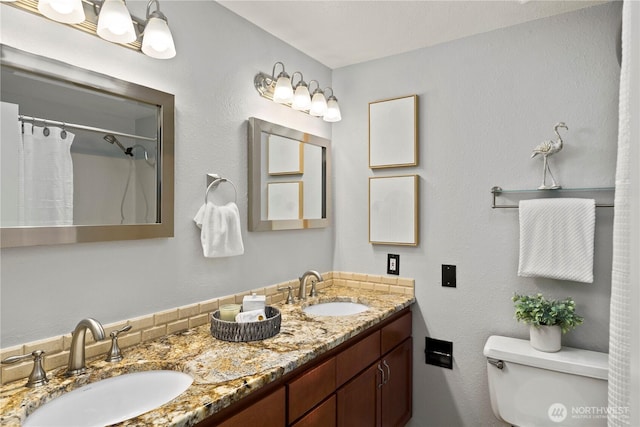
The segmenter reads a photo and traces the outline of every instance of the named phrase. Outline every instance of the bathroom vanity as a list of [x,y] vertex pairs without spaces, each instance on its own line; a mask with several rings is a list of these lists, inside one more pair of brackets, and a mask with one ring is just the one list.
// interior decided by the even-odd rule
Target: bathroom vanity
[[244,425],[259,425],[263,427],[352,426],[402,426],[411,418],[412,358],[411,311],[406,308],[378,325],[365,331],[363,336],[351,339],[314,361],[302,366],[249,398],[201,422],[198,426],[215,426],[228,427]]
[[[152,370],[172,370],[187,373],[195,380],[186,391],[171,401],[144,414],[117,424],[121,426],[161,425],[165,426],[222,425],[297,426],[404,425],[411,416],[411,371],[412,367],[411,306],[415,300],[412,287],[384,285],[384,278],[377,276],[377,283],[365,275],[355,280],[325,280],[326,286],[319,290],[319,296],[293,304],[275,303],[282,316],[281,332],[272,338],[251,342],[225,342],[212,337],[209,322],[122,349],[125,358],[116,364],[105,361],[105,354],[87,361],[88,372],[78,377],[65,377],[63,368],[48,370],[49,383],[42,387],[26,388],[23,381],[14,381],[0,387],[1,425],[19,425],[37,408],[58,396],[93,382],[119,375]],[[357,314],[334,317],[307,315],[303,310],[306,306],[328,301],[351,301],[366,305],[368,310]],[[162,316],[154,317],[156,326]],[[129,334],[136,334],[136,326]],[[188,321],[176,320],[173,324]]]

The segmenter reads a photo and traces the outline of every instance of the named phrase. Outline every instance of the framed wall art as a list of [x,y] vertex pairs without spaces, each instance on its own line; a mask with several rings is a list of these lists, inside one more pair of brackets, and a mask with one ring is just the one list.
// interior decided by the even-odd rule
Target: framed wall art
[[417,94],[403,97],[377,101],[369,103],[369,167],[373,169],[380,168],[417,166],[418,135]]
[[418,187],[419,179],[418,175],[403,175],[405,176],[369,177],[369,242],[374,244],[417,246],[418,242]]
[[268,183],[267,188],[267,218],[270,220],[296,220],[302,218],[303,210],[303,185],[302,181],[295,181],[293,182],[276,182]]
[[303,142],[273,134],[268,136],[268,143],[267,147],[268,155],[268,171],[269,175],[292,175],[304,173],[304,157]]

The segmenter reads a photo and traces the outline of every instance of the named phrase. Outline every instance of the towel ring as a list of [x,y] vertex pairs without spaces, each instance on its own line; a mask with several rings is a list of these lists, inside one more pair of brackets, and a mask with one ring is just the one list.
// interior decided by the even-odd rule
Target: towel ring
[[215,190],[218,186],[221,183],[226,182],[232,185],[235,195],[234,199],[234,203],[238,202],[237,201],[237,189],[234,183],[231,181],[225,178],[216,178],[209,184],[206,190],[205,197],[205,206],[208,202],[208,197],[210,190],[214,189]]

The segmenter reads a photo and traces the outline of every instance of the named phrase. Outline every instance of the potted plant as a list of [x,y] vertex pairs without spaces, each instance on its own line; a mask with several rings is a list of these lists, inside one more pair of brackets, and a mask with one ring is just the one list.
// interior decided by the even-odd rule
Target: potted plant
[[575,303],[572,298],[568,298],[561,300],[548,300],[540,293],[533,295],[520,295],[516,293],[512,298],[515,308],[515,318],[519,321],[530,324],[530,341],[532,346],[538,350],[548,352],[555,352],[560,350],[561,346],[561,334],[570,330],[583,323],[583,318],[575,312]]

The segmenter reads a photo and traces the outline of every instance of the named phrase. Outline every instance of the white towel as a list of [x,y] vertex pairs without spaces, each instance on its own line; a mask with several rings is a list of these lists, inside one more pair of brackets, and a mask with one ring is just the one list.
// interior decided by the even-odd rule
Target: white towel
[[208,258],[219,257],[226,257],[240,255],[244,254],[244,248],[242,239],[239,213],[237,205],[232,202],[222,206],[218,206],[208,201],[207,203],[202,205],[194,218],[195,223],[201,230],[201,240],[204,256]]
[[545,277],[564,280],[593,283],[594,234],[595,228],[595,200],[589,199],[558,198],[560,199],[522,200],[519,205],[520,233],[520,254],[518,275],[524,277]]

